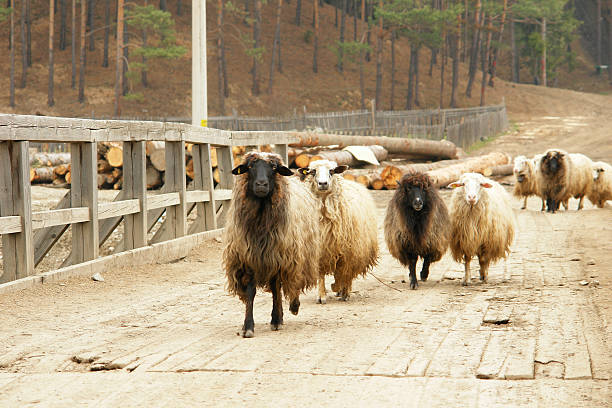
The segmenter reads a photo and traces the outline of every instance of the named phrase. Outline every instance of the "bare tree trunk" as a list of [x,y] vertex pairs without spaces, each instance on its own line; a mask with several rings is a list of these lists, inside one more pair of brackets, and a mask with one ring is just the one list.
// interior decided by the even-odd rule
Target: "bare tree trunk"
[[114,116],[118,118],[121,114],[120,100],[122,87],[123,64],[122,63],[123,36],[124,14],[124,4],[123,0],[117,0],[117,30],[116,53],[116,64],[115,97]]
[[493,51],[493,55],[491,65],[491,75],[489,81],[489,86],[494,87],[494,81],[496,74],[496,69],[499,46],[502,42],[502,40],[505,24],[507,10],[507,6],[508,0],[504,0],[502,14],[500,20],[500,25],[497,43]]
[[608,77],[611,84],[612,82],[612,0],[608,0],[608,9],[610,12],[608,15]]
[[87,2],[83,0],[81,3],[81,21],[80,44],[80,59],[79,80],[79,84],[78,101],[82,104],[85,100],[84,92],[85,70],[86,44],[85,45],[86,35],[86,20]]
[[[340,27],[340,44],[342,45],[344,44],[345,32],[346,10],[346,6],[347,0],[342,0],[341,4],[342,4],[341,16]],[[338,72],[343,72],[343,64],[344,50],[341,46],[339,49]],[[319,1],[315,0],[313,1]]]
[[178,16],[182,16],[182,0],[177,0],[177,14]]
[[129,68],[128,64],[129,58],[129,49],[127,46],[129,43],[129,34],[127,22],[125,18],[125,12],[124,10],[123,29],[123,63],[122,86],[122,95],[124,96],[129,93],[129,79],[127,73]]
[[66,10],[66,0],[60,0],[60,30],[59,49],[61,50],[65,50],[66,46],[66,19],[67,15]]
[[[368,5],[366,0],[366,21],[368,24],[368,29],[366,34],[368,47],[369,46],[371,46],[371,31],[369,22],[372,18],[373,9],[372,5]],[[371,56],[369,51],[366,51],[366,55],[365,58],[368,63],[371,59]]]
[[414,105],[418,107],[419,105],[420,107],[419,92],[419,57],[420,47],[417,47],[415,51],[414,72]]
[[390,101],[390,110],[394,110],[395,78],[395,44],[396,32],[392,30],[391,35],[391,78]]
[[319,26],[318,0],[314,0],[314,15],[315,19],[314,32],[314,41],[313,64],[313,72],[316,73],[318,72],[318,65],[317,60],[318,48]]
[[462,47],[461,58],[461,62],[465,61],[467,57],[467,46],[469,39],[469,13],[468,0],[464,0],[464,21],[463,28],[464,26],[463,35]]
[[301,10],[302,0],[297,0],[296,3],[296,7],[295,24],[298,26],[302,25],[301,24]]
[[[597,49],[596,54],[597,62],[596,60],[598,66],[601,66],[603,61],[602,54],[602,27],[601,20],[602,22],[601,4],[601,0],[596,0],[596,37],[597,35],[596,41],[596,45]],[[601,72],[599,68],[598,67],[598,72]]]
[[226,63],[225,52],[225,48],[223,44],[222,51],[222,59],[223,79],[223,86],[224,94],[226,98],[229,97],[228,77]]
[[547,24],[546,18],[543,18],[541,25],[541,35],[543,47],[542,54],[542,62],[541,66],[542,72],[542,86],[547,87],[547,48],[546,44]]
[[12,0],[10,5],[12,8],[10,12],[10,30],[9,34],[10,66],[10,70],[9,75],[10,79],[9,102],[9,107],[15,107],[15,68],[14,35],[14,15],[15,13]]
[[49,8],[49,49],[48,86],[48,101],[47,103],[49,107],[54,106],[54,14],[55,16],[54,0],[49,0],[50,3]]
[[487,37],[486,44],[483,49],[482,62],[481,66],[482,66],[481,96],[480,101],[480,106],[485,106],[485,94],[487,83],[488,66],[490,50],[492,33],[492,25],[491,18],[489,15],[487,26]]
[[267,89],[268,95],[272,93],[273,86],[273,82],[275,63],[276,51],[279,46],[280,36],[281,18],[282,4],[282,0],[278,0],[276,14],[276,22],[275,35],[274,35],[272,52],[270,69],[269,82],[268,91]]
[[94,1],[92,0],[88,0],[88,4],[87,25],[89,36],[89,48],[90,52],[95,50],[94,37],[93,33],[94,29],[93,14],[94,16]]
[[26,0],[26,21],[27,53],[27,66],[30,67],[32,66],[31,41],[31,0]]
[[111,24],[110,17],[110,0],[105,0],[105,20],[104,37],[104,41],[103,58],[102,67],[109,67],[109,55],[108,51],[109,47],[110,25]]
[[334,6],[334,16],[335,16],[334,21],[334,25],[337,29],[338,27],[338,7],[336,6]]
[[520,79],[519,74],[519,58],[516,40],[515,35],[515,22],[512,20],[510,24],[511,43],[512,61],[512,82],[518,83]]
[[167,1],[165,0],[160,0],[159,6],[160,10],[165,11],[167,10]]
[[[442,54],[441,58],[440,75],[440,91],[439,104],[439,108],[443,108],[444,104],[444,92],[445,68],[447,57],[447,48],[449,39],[446,33],[446,27],[444,27],[442,35],[443,39]],[[444,7],[443,3],[441,3],[439,8],[443,9]]]
[[481,14],[481,0],[476,0],[475,13],[475,20],[473,37],[470,58],[468,78],[468,83],[466,89],[466,96],[471,98],[471,93],[474,80],[477,68],[477,64],[480,45],[480,34],[482,17]]
[[217,69],[218,75],[218,88],[219,106],[220,114],[223,115],[225,114],[225,95],[224,82],[223,59],[224,40],[223,23],[223,5],[224,7],[223,0],[217,0],[217,59],[218,65]]
[[[383,73],[382,69],[383,59],[383,21],[382,17],[379,17],[379,26],[377,38],[376,70],[376,86],[375,95],[376,107],[379,111],[382,106],[382,87]],[[379,6],[382,10],[383,5],[381,0],[379,0]]]
[[353,0],[352,4],[353,20],[353,27],[354,37],[353,41],[357,41],[357,0]]
[[[254,47],[259,49],[260,45],[261,19],[261,0],[254,0],[254,18],[253,31]],[[258,73],[258,59],[256,55],[253,59],[252,76],[252,95],[259,95],[260,91]]]
[[361,105],[361,109],[364,110],[366,109],[365,100],[365,90],[364,69],[364,58],[363,51],[360,51],[359,58],[359,75],[360,85]]
[[[459,40],[460,30],[458,30],[456,35],[453,36],[454,45],[451,48],[451,58],[453,59],[452,68],[452,78],[451,89],[450,108],[456,108],[457,102],[456,100],[458,83],[459,65]],[[461,25],[461,21],[458,17],[458,27],[462,26]]]
[[409,71],[408,89],[407,91],[406,110],[413,110],[414,81],[414,70],[415,50],[415,46],[411,44],[410,48]]
[[71,88],[75,90],[76,84],[76,0],[72,0],[71,8],[72,12],[71,21],[71,64],[72,68],[71,75]]
[[27,59],[27,54],[26,31],[26,15],[27,5],[25,0],[22,0],[21,14],[20,19],[20,35],[22,50],[21,49],[22,59],[22,74],[21,79],[20,88],[25,88],[27,80],[27,70],[28,66]]

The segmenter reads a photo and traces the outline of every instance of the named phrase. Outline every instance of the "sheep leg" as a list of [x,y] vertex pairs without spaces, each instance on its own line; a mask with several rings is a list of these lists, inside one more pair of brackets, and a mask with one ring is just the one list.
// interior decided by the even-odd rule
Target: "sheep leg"
[[296,315],[298,314],[300,305],[299,296],[291,300],[290,305],[290,310],[292,314]]
[[584,196],[581,196],[579,200],[579,202],[577,210],[579,210],[583,209],[583,204]]
[[480,257],[479,256],[480,274],[480,280],[484,283],[486,283],[488,279],[488,273],[489,261]]
[[521,209],[526,209],[527,205],[527,196],[525,196],[524,198],[523,207],[522,205]]
[[421,281],[426,281],[428,277],[429,273],[429,267],[431,263],[431,257],[430,259],[427,255],[424,259],[423,265],[420,274]]
[[418,257],[416,256],[410,256],[408,260],[409,260],[409,270],[410,284],[410,288],[413,290],[417,289],[418,285],[417,279],[416,276],[416,266]]
[[340,295],[341,293],[340,300],[345,301],[347,301],[350,296],[351,288],[351,283],[349,280],[349,283],[344,287],[340,290]]
[[541,211],[545,211],[546,207],[546,203],[544,199],[543,198],[541,199],[542,203]]
[[271,330],[278,330],[283,323],[282,295],[281,292],[281,283],[278,275],[270,280],[270,287],[272,292],[273,298],[273,307],[271,315]]
[[471,259],[470,259],[466,256],[464,256],[465,265],[464,263],[465,270],[465,274],[461,284],[464,286],[467,286],[470,282],[471,278],[470,271],[470,263]]
[[326,304],[326,295],[325,280],[325,276],[323,275],[319,277],[318,282],[318,292],[319,298],[318,296],[317,303],[320,304]]
[[246,304],[245,319],[243,327],[243,332],[242,334],[244,338],[253,338],[254,334],[253,305],[256,292],[256,287],[252,280],[247,284],[246,290],[247,298]]

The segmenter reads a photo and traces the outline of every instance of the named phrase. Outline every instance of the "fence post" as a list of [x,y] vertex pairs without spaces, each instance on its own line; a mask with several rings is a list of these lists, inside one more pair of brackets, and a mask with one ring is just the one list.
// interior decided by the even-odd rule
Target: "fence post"
[[86,222],[72,224],[72,258],[67,262],[74,264],[96,259],[99,252],[97,177],[97,144],[93,142],[84,142],[82,143],[71,143],[71,207],[88,207],[90,219]]
[[28,142],[0,142],[0,216],[21,216],[21,232],[2,235],[3,273],[0,277],[0,284],[29,276],[34,273],[33,237],[31,219],[31,198],[30,191]]
[[186,234],[186,185],[185,162],[185,141],[166,141],[165,146],[165,154],[166,168],[164,181],[168,188],[168,192],[178,192],[180,200],[178,205],[167,207],[166,212],[166,221],[171,239],[182,237]]
[[288,157],[288,145],[286,144],[275,144],[274,147],[274,151],[282,157],[283,163],[287,166],[289,166]]
[[[217,189],[233,189],[233,175],[231,172],[233,168],[233,158],[231,146],[219,146],[217,149],[218,167],[220,180]],[[230,205],[226,201],[215,203],[218,216],[217,219],[217,227],[224,227],[226,216],[226,206]],[[220,213],[219,210],[223,210]]]
[[123,142],[123,189],[125,199],[139,199],[140,213],[124,215],[125,224],[124,229],[124,249],[132,249],[142,247],[147,245],[147,230],[148,232],[146,197],[146,146],[144,141],[136,142]]
[[193,181],[195,190],[204,190],[209,192],[209,202],[198,202],[196,206],[197,212],[196,225],[193,232],[201,232],[205,230],[210,230],[217,229],[217,223],[215,210],[216,206],[213,190],[213,178],[210,154],[210,144],[194,144],[192,150],[195,177]]

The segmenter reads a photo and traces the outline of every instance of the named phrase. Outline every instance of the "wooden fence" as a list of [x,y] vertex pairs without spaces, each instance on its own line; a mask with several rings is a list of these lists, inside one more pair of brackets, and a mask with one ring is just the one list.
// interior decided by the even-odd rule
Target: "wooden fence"
[[[0,283],[26,278],[35,274],[35,267],[71,225],[72,227],[72,248],[62,267],[96,261],[99,257],[99,248],[123,220],[123,251],[128,251],[191,236],[206,231],[217,231],[222,227],[233,184],[231,170],[233,166],[232,146],[254,146],[270,144],[287,160],[287,143],[292,141],[288,135],[280,132],[247,132],[225,131],[176,123],[95,120],[0,114],[0,229],[3,265]],[[70,145],[72,178],[70,190],[53,210],[32,212],[28,149],[31,143],[61,143]],[[123,188],[112,203],[99,203],[97,185],[97,142],[123,142]],[[158,193],[146,192],[146,141],[165,141],[166,170],[164,187]],[[185,143],[194,143],[192,153],[195,175],[190,185],[186,186]],[[210,146],[216,146],[220,181],[214,188],[210,154]],[[187,217],[195,209],[195,221],[188,225]],[[158,229],[152,237],[148,237],[154,228]]]

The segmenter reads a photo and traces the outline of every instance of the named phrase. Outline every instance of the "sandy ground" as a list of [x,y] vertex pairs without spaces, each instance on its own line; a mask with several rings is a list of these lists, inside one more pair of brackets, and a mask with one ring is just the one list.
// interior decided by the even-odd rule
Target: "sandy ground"
[[[570,210],[552,215],[539,212],[540,201],[532,197],[526,210],[521,211],[519,200],[512,200],[519,227],[510,258],[491,267],[489,283],[460,286],[463,267],[446,256],[432,267],[430,278],[415,291],[408,289],[407,272],[388,254],[382,235],[382,218],[392,192],[376,192],[382,258],[372,274],[355,282],[350,300],[345,303],[331,297],[326,305],[316,305],[314,290],[304,295],[298,317],[286,313],[283,330],[273,333],[268,326],[272,302],[270,294],[259,292],[255,302],[255,339],[238,337],[245,306],[224,291],[225,280],[220,259],[222,244],[213,240],[193,250],[188,257],[169,264],[155,264],[105,272],[103,283],[79,278],[3,295],[0,300],[0,406],[292,406],[501,406],[610,407],[612,399],[612,289],[612,250],[612,207],[576,211],[577,201],[571,199]],[[554,146],[612,162],[612,144],[608,135],[612,125],[612,115],[605,114],[605,105],[596,103],[598,111],[532,118],[518,123],[518,131],[496,139],[479,151],[502,150],[512,154],[533,154]],[[443,199],[448,203],[451,192],[442,190]]]

